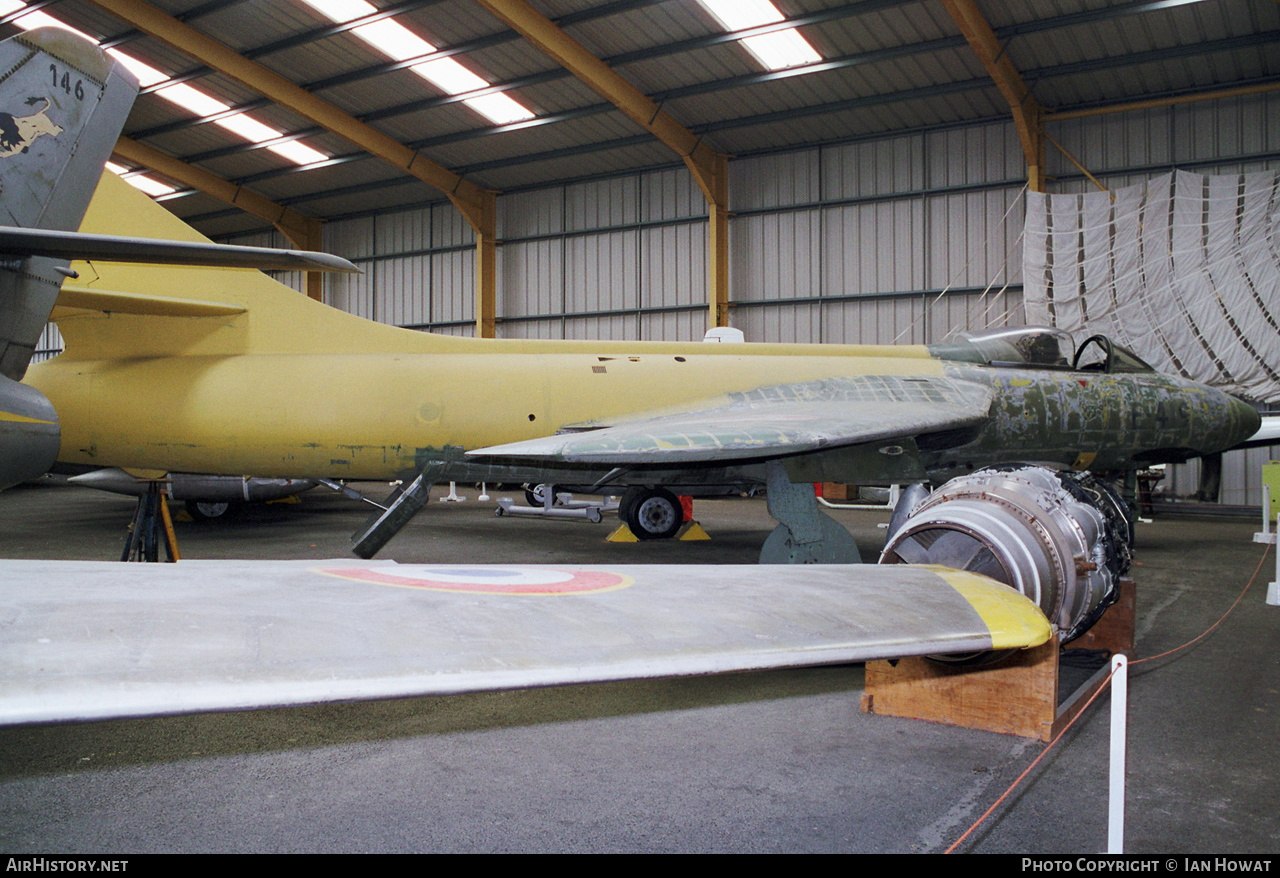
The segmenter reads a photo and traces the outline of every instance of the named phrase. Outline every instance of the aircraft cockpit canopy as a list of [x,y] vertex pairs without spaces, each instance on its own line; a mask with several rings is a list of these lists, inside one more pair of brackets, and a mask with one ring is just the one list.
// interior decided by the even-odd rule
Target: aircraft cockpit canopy
[[1091,372],[1120,373],[1150,372],[1154,369],[1129,349],[1112,341],[1105,335],[1091,335],[1077,349],[1072,335],[1064,330],[1046,326],[1001,327],[987,331],[959,333],[955,340],[931,347],[934,353],[944,359],[961,360],[999,367],[1063,369]]
[[984,331],[960,333],[955,341],[940,347],[955,348],[951,358],[980,362],[989,365],[1040,368],[1071,368],[1075,347],[1073,337],[1066,331],[1047,326],[1001,327]]

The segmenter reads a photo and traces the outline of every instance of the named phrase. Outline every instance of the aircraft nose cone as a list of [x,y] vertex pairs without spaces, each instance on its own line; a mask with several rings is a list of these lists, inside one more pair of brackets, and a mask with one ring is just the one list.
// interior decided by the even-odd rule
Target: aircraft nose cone
[[1230,417],[1232,437],[1228,447],[1247,441],[1258,431],[1261,425],[1261,418],[1258,412],[1251,404],[1234,397],[1229,397],[1230,403]]

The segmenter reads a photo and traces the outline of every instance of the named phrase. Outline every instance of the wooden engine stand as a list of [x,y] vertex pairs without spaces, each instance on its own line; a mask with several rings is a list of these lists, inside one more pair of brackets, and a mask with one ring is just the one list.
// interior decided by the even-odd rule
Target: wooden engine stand
[[864,712],[919,719],[1049,741],[1079,713],[1092,694],[1105,682],[1109,669],[1106,664],[1069,692],[1062,682],[1062,654],[1077,650],[1101,650],[1128,655],[1133,649],[1136,587],[1132,579],[1121,579],[1119,598],[1088,632],[1061,650],[1056,637],[1042,646],[1020,651],[991,666],[954,666],[924,658],[867,662],[866,681],[861,707]]

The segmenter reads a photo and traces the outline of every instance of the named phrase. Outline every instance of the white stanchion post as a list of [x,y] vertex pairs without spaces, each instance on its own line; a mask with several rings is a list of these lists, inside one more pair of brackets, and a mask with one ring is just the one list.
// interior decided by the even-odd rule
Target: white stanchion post
[[490,495],[487,494],[487,488],[486,483],[481,483],[480,488],[481,492],[477,499],[482,502],[486,502],[490,500]]
[[456,492],[456,482],[451,481],[448,495],[440,499],[440,502],[461,502],[466,500],[466,496],[459,496]]
[[1108,854],[1124,854],[1125,778],[1127,728],[1127,658],[1123,655],[1116,655],[1112,657],[1110,748],[1109,821]]
[[[1269,528],[1270,520],[1270,485],[1264,484],[1262,489],[1263,493],[1262,502],[1263,536],[1267,537],[1271,536]],[[1280,523],[1278,523],[1278,529],[1280,529]]]
[[[1276,569],[1275,580],[1268,584],[1266,600],[1267,605],[1280,606],[1280,542],[1278,542],[1276,552]],[[1280,540],[1280,516],[1277,517],[1277,539]]]

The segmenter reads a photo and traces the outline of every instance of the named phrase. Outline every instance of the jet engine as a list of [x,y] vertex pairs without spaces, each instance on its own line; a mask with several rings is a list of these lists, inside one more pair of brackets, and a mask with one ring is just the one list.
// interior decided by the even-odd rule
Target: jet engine
[[1085,632],[1116,599],[1119,578],[1130,568],[1134,528],[1125,503],[1115,489],[1089,473],[1059,472],[1038,466],[984,469],[952,480],[928,495],[906,493],[900,502],[880,563],[937,564],[982,574],[1007,584],[1037,603],[1065,643]]

